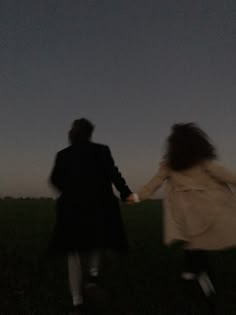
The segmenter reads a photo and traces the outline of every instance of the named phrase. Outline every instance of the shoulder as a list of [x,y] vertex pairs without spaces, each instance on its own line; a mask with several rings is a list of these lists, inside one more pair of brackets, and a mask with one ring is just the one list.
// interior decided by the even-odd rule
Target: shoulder
[[101,149],[106,148],[108,148],[108,146],[104,144],[93,142],[90,143],[92,147],[93,146],[95,148]]
[[61,150],[56,153],[56,157],[62,157],[68,154],[71,150],[71,146],[69,146]]
[[94,150],[100,152],[110,152],[109,146],[104,144],[91,142],[91,145]]
[[206,160],[204,161],[203,161],[201,165],[204,170],[208,170],[208,171],[220,168],[223,166],[217,161],[215,160]]
[[159,162],[159,170],[163,172],[169,172],[170,171],[166,161],[167,160],[163,159]]
[[158,178],[162,177],[160,178],[167,178],[169,175],[170,171],[165,160],[161,160],[158,165],[157,172],[155,176],[154,177]]

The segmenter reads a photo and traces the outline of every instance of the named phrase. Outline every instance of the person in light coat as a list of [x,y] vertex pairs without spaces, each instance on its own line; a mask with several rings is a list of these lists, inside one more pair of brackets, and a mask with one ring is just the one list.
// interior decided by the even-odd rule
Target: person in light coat
[[172,127],[172,131],[167,141],[167,148],[163,159],[160,163],[159,168],[155,176],[135,195],[130,196],[130,202],[149,198],[153,193],[165,183],[164,198],[164,242],[169,245],[176,241],[182,241],[184,245],[185,261],[185,271],[182,275],[184,279],[188,280],[197,278],[204,292],[208,296],[214,292],[214,288],[207,274],[208,270],[207,257],[208,251],[217,250],[221,250],[236,247],[236,198],[229,185],[236,185],[236,175],[219,164],[216,160],[216,151],[214,147],[210,142],[207,135],[194,123],[189,123],[185,124],[176,124]]

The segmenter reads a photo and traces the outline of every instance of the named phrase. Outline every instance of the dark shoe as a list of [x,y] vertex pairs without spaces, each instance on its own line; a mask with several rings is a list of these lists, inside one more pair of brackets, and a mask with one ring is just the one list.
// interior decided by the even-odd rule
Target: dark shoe
[[106,309],[109,306],[110,302],[110,298],[108,292],[99,286],[95,283],[94,284],[90,286],[85,288],[85,292],[84,293],[86,302],[89,306],[98,310]]
[[86,309],[84,304],[79,304],[81,305],[73,306],[73,307],[71,311],[70,310],[69,315],[86,315]]
[[100,277],[96,276],[89,275],[87,279],[86,280],[85,288],[88,288],[98,286],[99,278]]

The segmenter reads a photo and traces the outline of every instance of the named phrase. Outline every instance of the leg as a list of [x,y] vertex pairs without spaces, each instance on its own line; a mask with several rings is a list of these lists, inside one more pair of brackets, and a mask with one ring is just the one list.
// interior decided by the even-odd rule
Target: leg
[[89,274],[88,280],[87,287],[90,286],[96,285],[98,280],[100,270],[101,260],[101,251],[97,250],[94,250],[88,254],[88,276]]
[[190,274],[194,275],[194,279],[197,278],[197,280],[203,292],[206,297],[210,297],[213,294],[215,294],[215,289],[211,280],[208,273],[209,273],[209,267],[207,253],[206,251],[198,250],[185,250],[185,263],[187,272],[192,273]]
[[87,254],[88,275],[87,284],[86,282],[85,288],[85,292],[87,300],[88,301],[89,301],[99,309],[102,310],[105,306],[105,310],[109,303],[109,297],[107,293],[100,285],[99,276],[100,276],[101,258],[102,254],[101,250],[94,250]]
[[185,280],[192,280],[196,279],[196,267],[195,269],[196,262],[195,264],[195,259],[193,251],[189,250],[184,250],[184,270],[182,273],[181,277]]
[[193,257],[193,265],[196,273],[207,272],[209,271],[208,257],[207,252],[202,250],[198,250],[193,252],[194,256]]
[[89,275],[94,276],[96,276],[95,277],[99,275],[99,271],[101,260],[101,251],[97,250],[93,250],[89,255],[88,260],[89,271]]
[[197,274],[201,272],[207,272],[209,269],[208,263],[208,259],[206,251],[198,250],[186,250],[184,251],[185,261],[185,271],[191,273]]
[[82,286],[82,272],[80,258],[78,253],[72,253],[68,255],[68,267],[69,285],[71,294],[73,301],[73,305],[76,306],[83,303]]

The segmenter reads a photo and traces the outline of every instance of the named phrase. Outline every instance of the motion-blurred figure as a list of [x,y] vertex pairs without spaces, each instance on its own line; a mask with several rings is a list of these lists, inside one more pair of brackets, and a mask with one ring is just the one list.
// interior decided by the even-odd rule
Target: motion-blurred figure
[[210,142],[207,135],[196,125],[192,123],[177,124],[172,127],[172,131],[167,141],[167,145],[166,152],[163,159],[160,163],[157,173],[137,194],[133,194],[127,199],[130,203],[135,202],[134,197],[144,200],[151,196],[165,182],[165,188],[164,203],[165,209],[164,222],[165,232],[164,236],[165,242],[168,245],[176,241],[180,241],[184,244],[185,262],[185,269],[182,275],[183,279],[188,280],[196,279],[199,283],[206,297],[215,295],[215,289],[209,275],[207,258],[210,250],[222,250],[236,246],[236,198],[230,189],[229,184],[236,185],[236,174],[235,174],[221,166],[216,162],[216,152],[214,147]]

